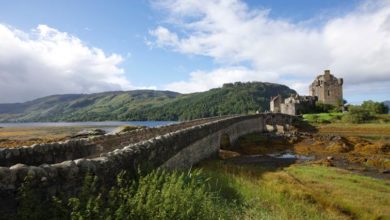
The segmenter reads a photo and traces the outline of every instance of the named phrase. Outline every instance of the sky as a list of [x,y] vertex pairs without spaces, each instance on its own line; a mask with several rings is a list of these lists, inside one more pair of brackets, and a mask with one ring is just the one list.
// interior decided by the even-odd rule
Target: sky
[[368,99],[377,101],[390,100],[390,0],[248,0],[118,0],[114,1],[94,0],[33,0],[0,0],[0,103],[22,102],[53,94],[86,93],[119,90],[148,89],[169,90],[184,93],[198,92],[221,86],[225,83],[240,81],[260,81],[284,84],[307,96],[309,84],[327,68],[336,76],[344,78],[344,97],[348,102],[357,104]]

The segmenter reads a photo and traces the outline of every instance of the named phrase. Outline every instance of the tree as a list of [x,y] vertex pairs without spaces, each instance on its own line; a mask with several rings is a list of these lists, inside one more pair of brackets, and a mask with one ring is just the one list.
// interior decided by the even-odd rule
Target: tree
[[350,106],[349,108],[349,112],[343,116],[343,120],[350,123],[362,123],[372,119],[373,117],[371,113],[366,109],[361,106]]
[[325,104],[321,102],[316,102],[315,105],[315,111],[319,113],[325,113],[332,112],[335,108],[336,107],[330,104]]
[[382,102],[375,102],[371,100],[367,100],[369,101],[364,101],[361,106],[361,107],[367,111],[371,114],[387,114],[389,110],[388,106],[387,106]]

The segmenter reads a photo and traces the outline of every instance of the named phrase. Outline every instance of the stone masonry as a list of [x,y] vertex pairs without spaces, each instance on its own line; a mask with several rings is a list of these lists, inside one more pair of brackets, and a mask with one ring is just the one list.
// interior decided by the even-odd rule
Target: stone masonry
[[[117,174],[123,170],[134,175],[138,169],[146,171],[160,167],[175,169],[190,167],[201,160],[216,154],[220,146],[221,137],[225,135],[229,136],[230,142],[234,143],[240,136],[250,133],[268,131],[268,127],[273,131],[288,127],[295,118],[284,114],[258,114],[254,115],[244,115],[217,117],[210,119],[204,119],[156,128],[139,129],[123,135],[105,135],[90,139],[75,140],[47,145],[36,145],[29,147],[21,147],[16,150],[3,148],[0,152],[0,160],[3,165],[0,168],[0,212],[10,211],[17,205],[15,200],[17,191],[28,175],[32,185],[43,189],[48,197],[60,194],[70,195],[78,192],[84,177],[87,173],[96,175],[105,183],[113,182]],[[37,160],[31,160],[35,155]],[[50,157],[43,157],[48,153]],[[84,147],[89,149],[82,151]]]
[[271,112],[277,113],[281,113],[291,115],[298,115],[310,112],[315,108],[315,104],[317,100],[317,98],[312,96],[302,96],[295,94],[291,94],[289,98],[283,99],[280,95],[271,98],[270,107]]
[[309,89],[310,95],[318,97],[318,101],[325,104],[330,104],[335,106],[339,106],[343,104],[343,79],[341,78],[336,78],[334,75],[330,74],[330,70],[325,70],[324,75],[320,75],[316,77],[316,78],[310,86]]
[[316,102],[338,106],[343,105],[343,78],[336,78],[334,75],[330,74],[330,70],[325,70],[324,75],[320,75],[316,77],[316,78],[310,86],[309,89],[310,96],[302,96],[293,94],[289,97],[285,99],[279,95],[275,97],[271,97],[270,106],[270,111],[274,113],[280,113],[292,115],[298,115],[315,111],[315,106]]

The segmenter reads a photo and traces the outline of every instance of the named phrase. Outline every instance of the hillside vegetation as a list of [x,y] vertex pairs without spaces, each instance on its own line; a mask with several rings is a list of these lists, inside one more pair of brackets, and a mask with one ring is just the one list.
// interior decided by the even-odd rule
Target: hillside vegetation
[[31,121],[94,121],[117,120],[125,121],[148,120],[184,120],[221,115],[249,113],[251,112],[268,110],[270,97],[278,94],[285,96],[296,92],[286,86],[278,84],[258,82],[242,83],[238,82],[233,84],[226,84],[222,87],[203,92],[188,94],[183,94],[167,91],[142,90],[109,92],[89,94],[54,95],[23,103],[7,104],[0,104],[0,121],[4,122]]

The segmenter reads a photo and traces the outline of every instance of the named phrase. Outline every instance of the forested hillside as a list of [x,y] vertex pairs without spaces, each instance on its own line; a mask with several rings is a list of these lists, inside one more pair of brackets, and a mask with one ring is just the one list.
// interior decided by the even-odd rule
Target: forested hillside
[[167,91],[142,90],[109,92],[90,94],[53,95],[28,102],[12,104],[0,104],[0,121],[92,121],[115,120],[127,121],[134,120],[184,120],[221,115],[247,113],[268,110],[270,97],[279,94],[285,96],[296,92],[286,86],[278,84],[257,82],[244,83],[239,82],[232,84],[226,84],[221,88],[217,88],[204,92],[188,94],[183,94]]

